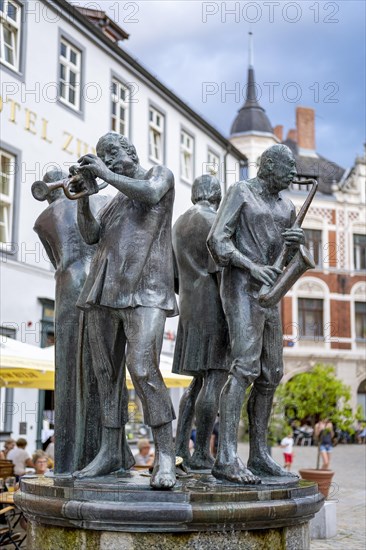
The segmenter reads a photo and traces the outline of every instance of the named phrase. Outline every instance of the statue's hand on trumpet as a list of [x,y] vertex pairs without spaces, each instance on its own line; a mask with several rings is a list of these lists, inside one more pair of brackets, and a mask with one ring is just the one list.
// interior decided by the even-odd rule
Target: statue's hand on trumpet
[[91,171],[83,171],[81,166],[77,165],[72,165],[69,170],[69,181],[66,187],[63,187],[65,194],[69,199],[73,200],[85,197],[94,194],[98,193],[99,189],[97,182],[95,177]]
[[69,170],[69,176],[54,182],[49,182],[42,180],[34,182],[32,186],[31,191],[35,199],[42,201],[46,200],[49,194],[55,190],[61,188],[68,199],[75,200],[89,196],[97,193],[107,185],[105,182],[98,184],[93,168],[85,163],[71,166]]
[[110,173],[109,169],[103,161],[97,156],[93,154],[87,154],[83,156],[78,160],[79,166],[79,172],[83,174],[85,173],[91,175],[95,178],[100,178],[103,180],[107,180]]

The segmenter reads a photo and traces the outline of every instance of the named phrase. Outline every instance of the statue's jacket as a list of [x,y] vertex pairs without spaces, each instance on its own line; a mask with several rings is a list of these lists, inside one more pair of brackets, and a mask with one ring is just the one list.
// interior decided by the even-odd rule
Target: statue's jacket
[[207,370],[216,369],[228,369],[227,351],[229,343],[227,327],[219,293],[219,276],[221,269],[215,264],[206,246],[206,240],[217,213],[207,205],[201,204],[196,204],[183,214],[177,221],[173,228],[173,247],[179,283],[179,305],[180,315],[172,371],[178,374],[185,374],[194,376],[201,375]]
[[96,252],[91,264],[90,271],[79,298],[77,305],[84,309],[91,307],[105,307],[119,309],[142,306],[147,307],[155,307],[166,310],[168,316],[178,315],[178,310],[174,292],[174,277],[171,235],[171,227],[174,196],[174,179],[172,184],[158,203],[152,206],[129,198],[119,191],[99,214],[99,221],[101,230]]
[[224,267],[221,287],[224,298],[224,310],[227,300],[235,299],[244,293],[257,298],[261,283],[253,278],[247,270],[235,267],[232,262],[233,254],[242,254],[253,262],[264,266],[273,265],[280,254],[284,243],[282,232],[291,227],[295,220],[296,214],[294,204],[281,193],[271,201],[265,195],[262,188],[253,181],[241,181],[231,186],[221,205],[213,227],[208,238],[208,247],[214,259],[219,266]]

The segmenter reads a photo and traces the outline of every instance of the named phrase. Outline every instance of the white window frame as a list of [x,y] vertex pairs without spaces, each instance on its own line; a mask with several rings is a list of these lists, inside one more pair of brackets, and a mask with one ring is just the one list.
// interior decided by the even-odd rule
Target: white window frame
[[[321,241],[322,245],[321,252],[321,265],[316,266],[315,269],[325,272],[329,272],[329,267],[331,255],[335,253],[334,249],[330,247],[329,242],[329,231],[333,230],[332,226],[329,226],[325,217],[323,218],[310,212],[306,217],[303,225],[303,229],[312,230],[316,230],[321,231]],[[300,208],[300,204],[296,203],[296,209]]]
[[[320,235],[319,244],[320,242],[320,248],[318,252],[319,260],[319,262],[315,264],[315,269],[317,269],[322,270],[324,263],[323,259],[324,255],[323,253],[324,251],[323,230],[318,228],[308,227],[303,227],[306,236],[306,231],[317,231]],[[313,243],[313,241],[308,242],[307,238],[306,241],[306,245],[308,248],[315,261],[315,253]]]
[[350,293],[350,303],[351,325],[351,332],[352,350],[357,350],[360,346],[363,350],[365,345],[365,340],[363,339],[356,338],[356,315],[355,306],[356,302],[366,302],[366,283],[363,281],[359,281],[352,286]]
[[[129,138],[130,130],[130,110],[131,96],[130,98],[131,91],[129,87],[116,77],[112,77],[111,94],[111,129]],[[121,108],[124,109],[125,116],[123,119],[120,115]],[[122,89],[125,93],[125,99],[121,98],[121,93]],[[116,105],[116,114],[113,114],[113,105]],[[116,84],[116,92],[115,94],[112,87]]]
[[5,230],[5,240],[0,242],[0,247],[3,248],[7,246],[12,240],[13,233],[12,229],[13,225],[14,205],[15,174],[15,156],[1,149],[0,152],[0,176],[2,179],[3,175],[1,171],[1,163],[2,157],[9,159],[9,173],[5,175],[9,178],[8,186],[9,184],[9,192],[7,195],[2,193],[2,188],[0,188],[0,207],[4,209],[4,222],[0,222],[0,226],[3,226]]
[[365,271],[365,266],[363,269],[361,266],[361,259],[360,250],[356,248],[356,258],[354,253],[355,251],[355,236],[365,236],[365,234],[364,230],[362,231],[363,230],[358,231],[358,226],[356,227],[352,227],[352,231],[351,235],[352,241],[351,251],[352,255],[352,271],[357,272],[361,272]]
[[[290,191],[298,191],[306,193],[307,192],[312,188],[312,184],[302,185],[293,182],[290,186]],[[317,180],[317,176],[297,176],[297,181],[306,180],[310,178],[310,177]]]
[[[326,349],[331,349],[331,335],[330,298],[330,293],[328,285],[319,278],[315,277],[307,276],[299,279],[295,284],[289,294],[292,298],[292,321],[293,331],[290,339],[296,342],[296,346],[301,346],[301,343],[309,342],[308,338],[299,333],[299,321],[298,312],[299,314],[298,302],[298,298],[323,299],[323,336],[318,339],[314,339],[314,343]],[[314,288],[309,292],[306,287],[310,283]]]
[[214,151],[210,148],[208,148],[207,155],[206,172],[211,175],[218,177],[219,177],[220,167],[220,156]]
[[[324,298],[318,298],[298,296],[297,301],[297,315],[299,330],[300,337],[305,340],[313,339],[315,341],[319,341],[324,338]],[[317,328],[317,324],[315,321],[314,326],[310,326],[310,330],[308,324],[306,321],[306,315],[303,319],[302,325],[300,325],[300,313],[304,312],[312,314],[314,310],[312,309],[300,309],[300,303],[306,300],[307,302],[311,301],[315,301],[320,302],[321,308],[314,311],[320,312],[321,319],[319,328]]]
[[162,164],[164,160],[165,134],[165,115],[160,111],[153,106],[149,105],[149,159],[158,164]]
[[[19,72],[20,68],[20,55],[21,33],[21,14],[22,6],[13,0],[4,0],[3,9],[0,13],[0,30],[1,34],[0,41],[0,59],[1,63],[10,68]],[[5,29],[10,31],[12,44],[11,45],[11,49],[13,50],[14,64],[8,62],[5,58]],[[17,11],[15,20],[8,16],[8,6],[10,5],[14,6]]]
[[[68,40],[62,36],[61,36],[59,44],[59,99],[61,102],[74,110],[79,111],[81,110],[81,69],[82,51]],[[73,88],[75,92],[75,103],[72,103],[69,99],[69,92],[70,88]],[[70,72],[73,71],[76,75],[74,86],[70,84]],[[70,59],[70,52],[73,51],[76,55],[76,64],[72,63]],[[61,46],[63,43],[66,47],[66,58],[61,52]],[[65,71],[65,78],[61,80],[61,66],[63,66]],[[62,81],[64,85],[64,95],[61,94],[61,85]]]
[[182,180],[190,184],[194,183],[193,182],[194,176],[194,137],[189,133],[183,129],[181,129],[180,136],[180,176]]

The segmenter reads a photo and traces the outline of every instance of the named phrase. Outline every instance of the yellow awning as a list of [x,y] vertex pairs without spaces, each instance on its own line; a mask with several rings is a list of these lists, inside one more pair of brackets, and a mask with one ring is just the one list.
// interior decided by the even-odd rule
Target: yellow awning
[[[1,337],[0,349],[1,353],[0,370],[0,386],[10,388],[33,388],[45,390],[54,390],[54,346],[43,349],[33,346],[8,338]],[[192,379],[191,377],[187,376],[176,375],[171,372],[172,364],[172,356],[162,353],[161,356],[160,368],[167,388],[188,387]],[[133,385],[128,371],[126,377],[128,389],[133,389]]]
[[1,367],[0,372],[0,386],[10,388],[35,388],[41,390],[54,390],[54,370],[47,370],[25,367],[27,368],[5,368]]
[[54,389],[54,348],[41,348],[21,342],[13,339],[0,336],[0,386],[11,388],[19,388]]

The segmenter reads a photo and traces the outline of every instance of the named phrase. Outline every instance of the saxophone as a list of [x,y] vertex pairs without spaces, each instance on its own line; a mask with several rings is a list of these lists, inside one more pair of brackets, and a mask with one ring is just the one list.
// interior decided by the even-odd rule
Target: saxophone
[[[307,270],[315,268],[315,262],[309,250],[304,245],[300,245],[299,249],[288,264],[284,270],[287,263],[290,247],[284,244],[279,256],[273,266],[279,268],[282,272],[273,285],[268,285],[264,284],[261,288],[259,294],[259,302],[262,307],[267,308],[272,307],[277,304],[293,285]],[[294,222],[293,228],[300,228],[303,221],[317,190],[318,184],[316,180],[312,179],[306,179],[308,180],[296,181],[293,182],[302,185],[312,185],[311,189]]]

